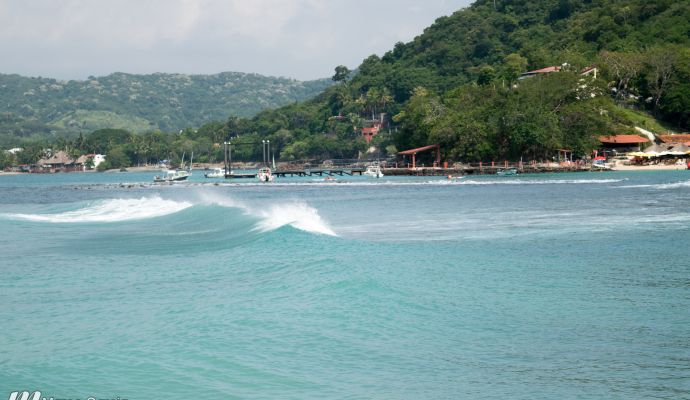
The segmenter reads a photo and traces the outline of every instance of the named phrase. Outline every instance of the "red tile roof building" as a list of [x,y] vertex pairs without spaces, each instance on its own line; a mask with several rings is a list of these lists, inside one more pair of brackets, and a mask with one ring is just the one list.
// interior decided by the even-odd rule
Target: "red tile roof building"
[[599,140],[602,144],[623,145],[628,145],[646,143],[650,140],[637,135],[614,135],[612,136],[600,136]]
[[681,134],[672,134],[658,135],[659,139],[665,143],[685,143],[690,142],[690,133],[685,133]]
[[374,125],[376,126],[362,128],[362,134],[368,144],[369,143],[371,142],[374,136],[376,136],[379,132],[380,128],[378,125]]
[[520,75],[518,79],[520,80],[533,77],[534,76],[542,74],[546,74],[554,72],[558,72],[562,69],[561,68],[560,66],[549,66],[551,67],[546,67],[541,69],[525,72]]

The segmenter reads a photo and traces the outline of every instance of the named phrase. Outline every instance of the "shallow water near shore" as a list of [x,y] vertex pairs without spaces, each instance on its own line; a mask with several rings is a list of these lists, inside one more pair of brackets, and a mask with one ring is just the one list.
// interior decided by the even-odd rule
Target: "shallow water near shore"
[[458,398],[690,398],[690,247],[690,171],[620,172],[466,177],[452,181],[434,177],[367,179],[363,177],[337,177],[337,181],[307,178],[283,179],[267,185],[252,181],[205,180],[197,170],[189,182],[171,185],[152,185],[153,173],[19,175],[0,178],[0,273],[0,318],[5,324],[0,341],[0,397],[19,390],[35,390],[56,398],[315,398],[453,399]]

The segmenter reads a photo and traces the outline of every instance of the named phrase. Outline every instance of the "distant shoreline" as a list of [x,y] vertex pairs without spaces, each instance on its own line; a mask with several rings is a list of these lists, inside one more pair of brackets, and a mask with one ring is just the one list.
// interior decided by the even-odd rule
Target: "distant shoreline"
[[[680,165],[645,165],[641,166],[619,165],[612,167],[610,171],[616,172],[617,171],[625,172],[636,171],[674,171],[687,170],[686,164]],[[162,167],[152,166],[138,166],[136,167],[128,167],[126,172],[157,172],[162,170]],[[32,173],[24,172],[6,172],[0,171],[0,176],[5,176],[28,175]],[[102,172],[105,173],[119,173],[119,169],[113,169]],[[99,173],[92,169],[91,171],[77,172],[78,173]],[[72,172],[59,172],[59,174],[68,173],[74,173]],[[223,167],[221,163],[219,167]],[[212,164],[209,168],[213,168]],[[606,172],[604,171],[596,171],[599,172]],[[199,167],[197,169],[204,169]]]

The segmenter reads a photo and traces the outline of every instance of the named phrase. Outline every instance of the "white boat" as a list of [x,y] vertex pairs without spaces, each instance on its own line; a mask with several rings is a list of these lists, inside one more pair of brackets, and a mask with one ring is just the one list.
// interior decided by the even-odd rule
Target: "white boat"
[[364,175],[370,176],[376,178],[382,178],[384,175],[381,170],[381,167],[378,165],[371,165],[369,166],[368,166],[364,173]]
[[518,172],[517,168],[504,168],[506,169],[501,169],[497,171],[496,175],[501,176],[509,176],[516,175]]
[[222,168],[214,168],[212,172],[205,173],[204,176],[207,178],[224,178],[226,175],[225,170]]
[[612,166],[603,162],[598,162],[596,161],[592,163],[592,170],[604,170],[608,171],[613,170]]
[[261,182],[271,182],[274,180],[274,176],[272,175],[271,170],[270,168],[260,168],[257,177]]
[[164,175],[158,175],[154,177],[154,182],[168,182],[183,181],[187,179],[192,174],[188,171],[183,169],[176,170],[163,170]]
[[193,154],[192,154],[189,167],[185,169],[184,166],[184,152],[183,154],[180,168],[174,170],[166,169],[162,169],[163,175],[158,175],[154,177],[154,182],[160,183],[165,182],[169,182],[184,181],[192,175],[191,168],[192,170]]

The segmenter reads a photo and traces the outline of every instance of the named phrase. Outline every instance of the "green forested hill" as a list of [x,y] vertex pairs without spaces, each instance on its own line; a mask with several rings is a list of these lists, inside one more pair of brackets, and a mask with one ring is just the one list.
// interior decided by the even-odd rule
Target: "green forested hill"
[[[397,99],[403,100],[412,93],[404,84],[408,80],[419,81],[443,91],[464,84],[475,82],[482,73],[482,67],[491,66],[500,77],[511,80],[521,68],[536,69],[551,65],[560,65],[565,62],[580,68],[596,63],[601,50],[629,52],[640,52],[650,47],[676,44],[687,46],[690,41],[690,3],[685,1],[661,0],[650,1],[636,0],[495,0],[478,0],[469,8],[439,19],[422,34],[407,44],[399,43],[380,60],[375,56],[365,60],[363,67],[367,74],[384,78],[391,83]],[[518,55],[526,61],[525,66],[519,63]]]
[[[633,133],[636,125],[653,129],[687,130],[690,125],[690,2],[662,0],[478,0],[469,7],[437,21],[409,43],[399,43],[383,56],[371,55],[359,66],[357,75],[329,89],[313,100],[261,113],[251,120],[228,121],[228,134],[257,132],[262,136],[272,136],[281,146],[281,157],[292,158],[355,155],[365,147],[362,142],[352,145],[367,117],[384,112],[393,135],[377,137],[375,143],[392,150],[440,143],[447,158],[465,160],[552,156],[557,148],[570,148],[583,155],[597,145],[596,137],[603,134]],[[561,72],[518,81],[520,73],[549,66],[562,66]],[[580,77],[580,72],[589,65],[598,67],[598,77]]]
[[122,128],[137,132],[152,130],[172,131],[188,127],[196,127],[208,122],[227,118],[231,115],[249,117],[266,108],[274,107],[309,98],[320,92],[331,83],[328,79],[304,82],[283,78],[266,77],[262,75],[226,72],[214,75],[197,75],[167,74],[137,75],[116,73],[103,77],[92,77],[83,81],[61,81],[45,78],[29,78],[16,75],[0,75],[0,134],[24,136],[53,132],[70,133],[88,132],[102,128]]
[[[558,149],[571,149],[583,157],[598,145],[597,136],[619,133],[635,133],[635,125],[655,131],[690,131],[690,1],[654,0],[478,0],[469,7],[439,19],[411,42],[395,44],[388,53],[366,57],[353,75],[343,66],[336,67],[335,84],[309,100],[262,111],[248,119],[216,99],[224,97],[223,90],[203,104],[223,115],[237,114],[224,122],[209,124],[173,137],[142,136],[137,139],[142,149],[157,148],[156,152],[147,151],[143,158],[175,158],[175,154],[193,150],[202,155],[202,150],[231,137],[238,144],[270,139],[277,159],[332,158],[356,158],[369,148],[359,133],[375,119],[384,121],[383,129],[373,142],[383,154],[439,142],[445,160],[468,161],[552,157]],[[129,95],[133,124],[173,120],[182,116],[199,116],[204,109],[175,94],[194,81],[194,77],[152,75],[148,79],[165,81],[165,96],[153,96],[147,82],[135,83],[131,76],[115,74],[106,81],[87,81],[72,90],[71,111],[47,113],[54,124],[70,126],[70,114],[97,110],[102,114],[87,113],[93,118],[114,118],[112,102]],[[253,160],[261,159],[260,146],[237,146],[236,159]],[[561,67],[561,71],[520,80],[520,73],[551,66]],[[21,104],[6,118],[26,118],[34,112],[32,103]],[[107,96],[89,102],[78,93],[109,92]],[[131,162],[142,158],[142,151],[123,147]],[[64,102],[44,101],[35,106],[45,109],[65,106]],[[58,82],[44,82],[32,93],[47,92]],[[598,75],[581,76],[584,67],[596,66]],[[217,145],[214,151],[206,151],[210,159],[223,156]],[[137,113],[138,105],[148,105],[153,114]],[[32,97],[24,94],[33,88],[22,87],[13,96]],[[177,125],[159,122],[159,127],[170,129]]]

